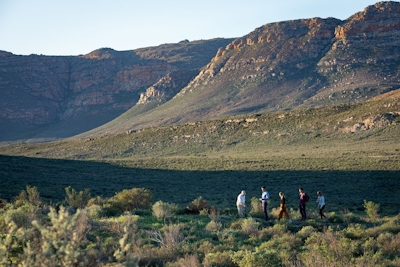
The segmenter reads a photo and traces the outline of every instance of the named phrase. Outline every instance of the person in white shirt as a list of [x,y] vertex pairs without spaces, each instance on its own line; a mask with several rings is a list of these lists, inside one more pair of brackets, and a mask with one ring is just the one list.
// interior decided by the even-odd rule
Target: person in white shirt
[[263,212],[264,212],[265,219],[267,222],[269,218],[267,209],[269,197],[269,193],[267,191],[265,186],[263,186],[261,187],[262,193],[261,198],[259,199],[262,203]]
[[239,217],[243,218],[245,215],[245,210],[246,206],[245,201],[245,192],[243,189],[239,195],[238,195],[236,204],[237,206]]
[[318,203],[319,213],[321,217],[321,219],[326,217],[323,213],[323,211],[325,207],[325,200],[323,195],[321,191],[318,191],[317,194],[318,197],[316,201]]

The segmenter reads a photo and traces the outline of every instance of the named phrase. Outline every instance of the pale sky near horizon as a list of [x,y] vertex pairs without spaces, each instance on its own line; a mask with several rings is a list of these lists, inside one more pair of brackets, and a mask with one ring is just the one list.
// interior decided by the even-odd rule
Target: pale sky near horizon
[[99,48],[108,47],[120,51],[160,45],[166,43],[175,43],[187,39],[191,41],[204,39],[240,37],[265,24],[280,21],[317,17],[324,18],[332,17],[344,20],[350,16],[380,1],[368,0],[263,0],[239,1],[235,0],[203,0],[199,1],[185,0],[115,0],[111,1],[97,0],[0,0],[0,49],[19,55],[39,54],[48,55],[75,55],[86,54]]

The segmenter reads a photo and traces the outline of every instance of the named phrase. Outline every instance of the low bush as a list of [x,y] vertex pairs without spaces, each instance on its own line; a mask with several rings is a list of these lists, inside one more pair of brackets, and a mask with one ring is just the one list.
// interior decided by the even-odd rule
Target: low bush
[[166,267],[201,267],[200,261],[196,255],[191,255],[187,254],[182,258],[181,258],[174,262],[166,264]]
[[168,217],[170,217],[176,214],[179,207],[175,204],[167,203],[160,200],[153,204],[152,209],[153,214],[156,218],[160,219],[164,219]]
[[199,214],[201,210],[210,210],[210,206],[208,205],[206,200],[201,196],[200,196],[194,200],[188,205],[187,210],[191,213],[195,214]]
[[123,210],[127,210],[130,211],[134,209],[150,209],[150,208],[152,204],[153,197],[151,193],[148,189],[142,188],[133,188],[129,190],[127,189],[126,189],[120,192],[117,192],[113,198],[112,197],[113,201],[118,202],[123,209]]
[[214,233],[220,231],[222,228],[222,223],[217,221],[212,220],[206,225],[205,229],[210,232]]
[[269,266],[274,267],[281,266],[282,264],[280,260],[277,252],[273,250],[264,250],[257,248],[256,248],[254,252],[247,250],[240,250],[234,253],[232,257],[233,262],[237,264],[240,267],[244,267],[265,266]]
[[225,251],[218,252],[214,252],[206,254],[203,261],[203,266],[206,267],[235,267],[239,266],[237,264],[233,262],[232,257],[234,253],[233,251],[229,251],[223,250]]
[[317,231],[314,227],[310,226],[305,226],[301,228],[296,234],[296,235],[305,240],[306,239],[313,233]]
[[254,236],[258,233],[260,225],[260,223],[256,221],[252,218],[246,218],[242,220],[241,221],[241,229],[245,234],[250,236]]

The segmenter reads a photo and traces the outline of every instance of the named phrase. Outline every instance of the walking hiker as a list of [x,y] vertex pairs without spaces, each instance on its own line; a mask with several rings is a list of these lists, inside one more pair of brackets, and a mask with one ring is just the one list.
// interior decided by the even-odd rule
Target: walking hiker
[[245,192],[243,189],[239,195],[238,195],[236,203],[238,211],[238,213],[239,217],[243,218],[245,215],[245,206],[246,208],[245,199]]
[[262,192],[261,197],[259,200],[262,202],[262,206],[266,222],[269,218],[267,208],[268,207],[269,193],[267,191],[265,186],[262,186],[261,188]]
[[318,197],[316,202],[318,203],[319,213],[321,217],[321,219],[326,218],[326,217],[323,213],[323,211],[325,207],[325,200],[323,195],[321,191],[318,191],[317,194]]
[[287,219],[288,219],[290,223],[291,221],[290,217],[287,211],[286,204],[286,199],[283,192],[279,192],[280,200],[280,209],[279,214],[277,220],[280,220],[284,214],[286,218]]
[[306,220],[306,204],[309,200],[310,197],[304,192],[303,188],[299,188],[299,210],[301,214],[302,218],[302,220]]

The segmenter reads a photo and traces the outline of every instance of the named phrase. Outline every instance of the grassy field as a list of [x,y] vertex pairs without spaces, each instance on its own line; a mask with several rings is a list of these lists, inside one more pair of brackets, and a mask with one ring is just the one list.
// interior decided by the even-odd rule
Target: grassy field
[[[326,209],[335,210],[347,209],[354,211],[360,210],[364,199],[381,204],[382,212],[389,214],[398,214],[400,204],[400,143],[397,138],[400,134],[397,94],[356,105],[346,105],[234,117],[224,119],[145,129],[129,133],[81,138],[38,144],[17,144],[0,147],[0,198],[13,198],[27,185],[36,186],[45,198],[57,203],[64,199],[64,187],[71,186],[79,190],[89,188],[93,195],[108,197],[121,190],[142,186],[152,191],[156,200],[170,201],[183,206],[200,196],[221,208],[234,208],[236,196],[243,189],[248,192],[248,198],[260,196],[260,186],[265,185],[272,196],[271,205],[278,205],[278,191],[285,191],[291,206],[296,208],[298,188],[303,187],[316,200],[315,192],[319,190],[325,193],[328,205]],[[368,125],[368,129],[353,131],[347,129]],[[309,208],[317,206],[312,201]]]
[[[199,196],[203,197],[211,204],[223,209],[228,208],[234,208],[236,196],[243,189],[247,191],[248,201],[252,197],[259,197],[261,185],[266,185],[271,196],[271,206],[278,206],[278,192],[282,191],[286,193],[290,207],[295,208],[297,203],[298,188],[303,187],[312,196],[312,200],[316,200],[315,192],[319,190],[325,193],[327,204],[327,209],[333,211],[345,209],[355,212],[362,209],[363,199],[381,204],[382,212],[386,214],[395,214],[399,212],[400,170],[340,170],[328,169],[314,170],[297,168],[301,164],[322,166],[329,163],[329,159],[324,159],[320,161],[313,159],[286,159],[280,158],[260,160],[261,159],[182,158],[158,159],[154,158],[135,160],[86,161],[51,159],[5,156],[0,156],[0,175],[3,185],[0,189],[0,196],[4,198],[11,198],[16,196],[27,184],[38,188],[43,197],[54,202],[62,202],[65,195],[65,187],[70,186],[78,190],[89,188],[93,196],[111,197],[115,192],[136,187],[143,187],[148,189],[155,195],[155,201],[160,200],[176,203],[183,207]],[[292,166],[293,169],[275,168],[280,165]],[[316,208],[316,204],[310,201],[309,208]],[[358,165],[355,160],[348,165]],[[156,165],[160,168],[151,168]]]

